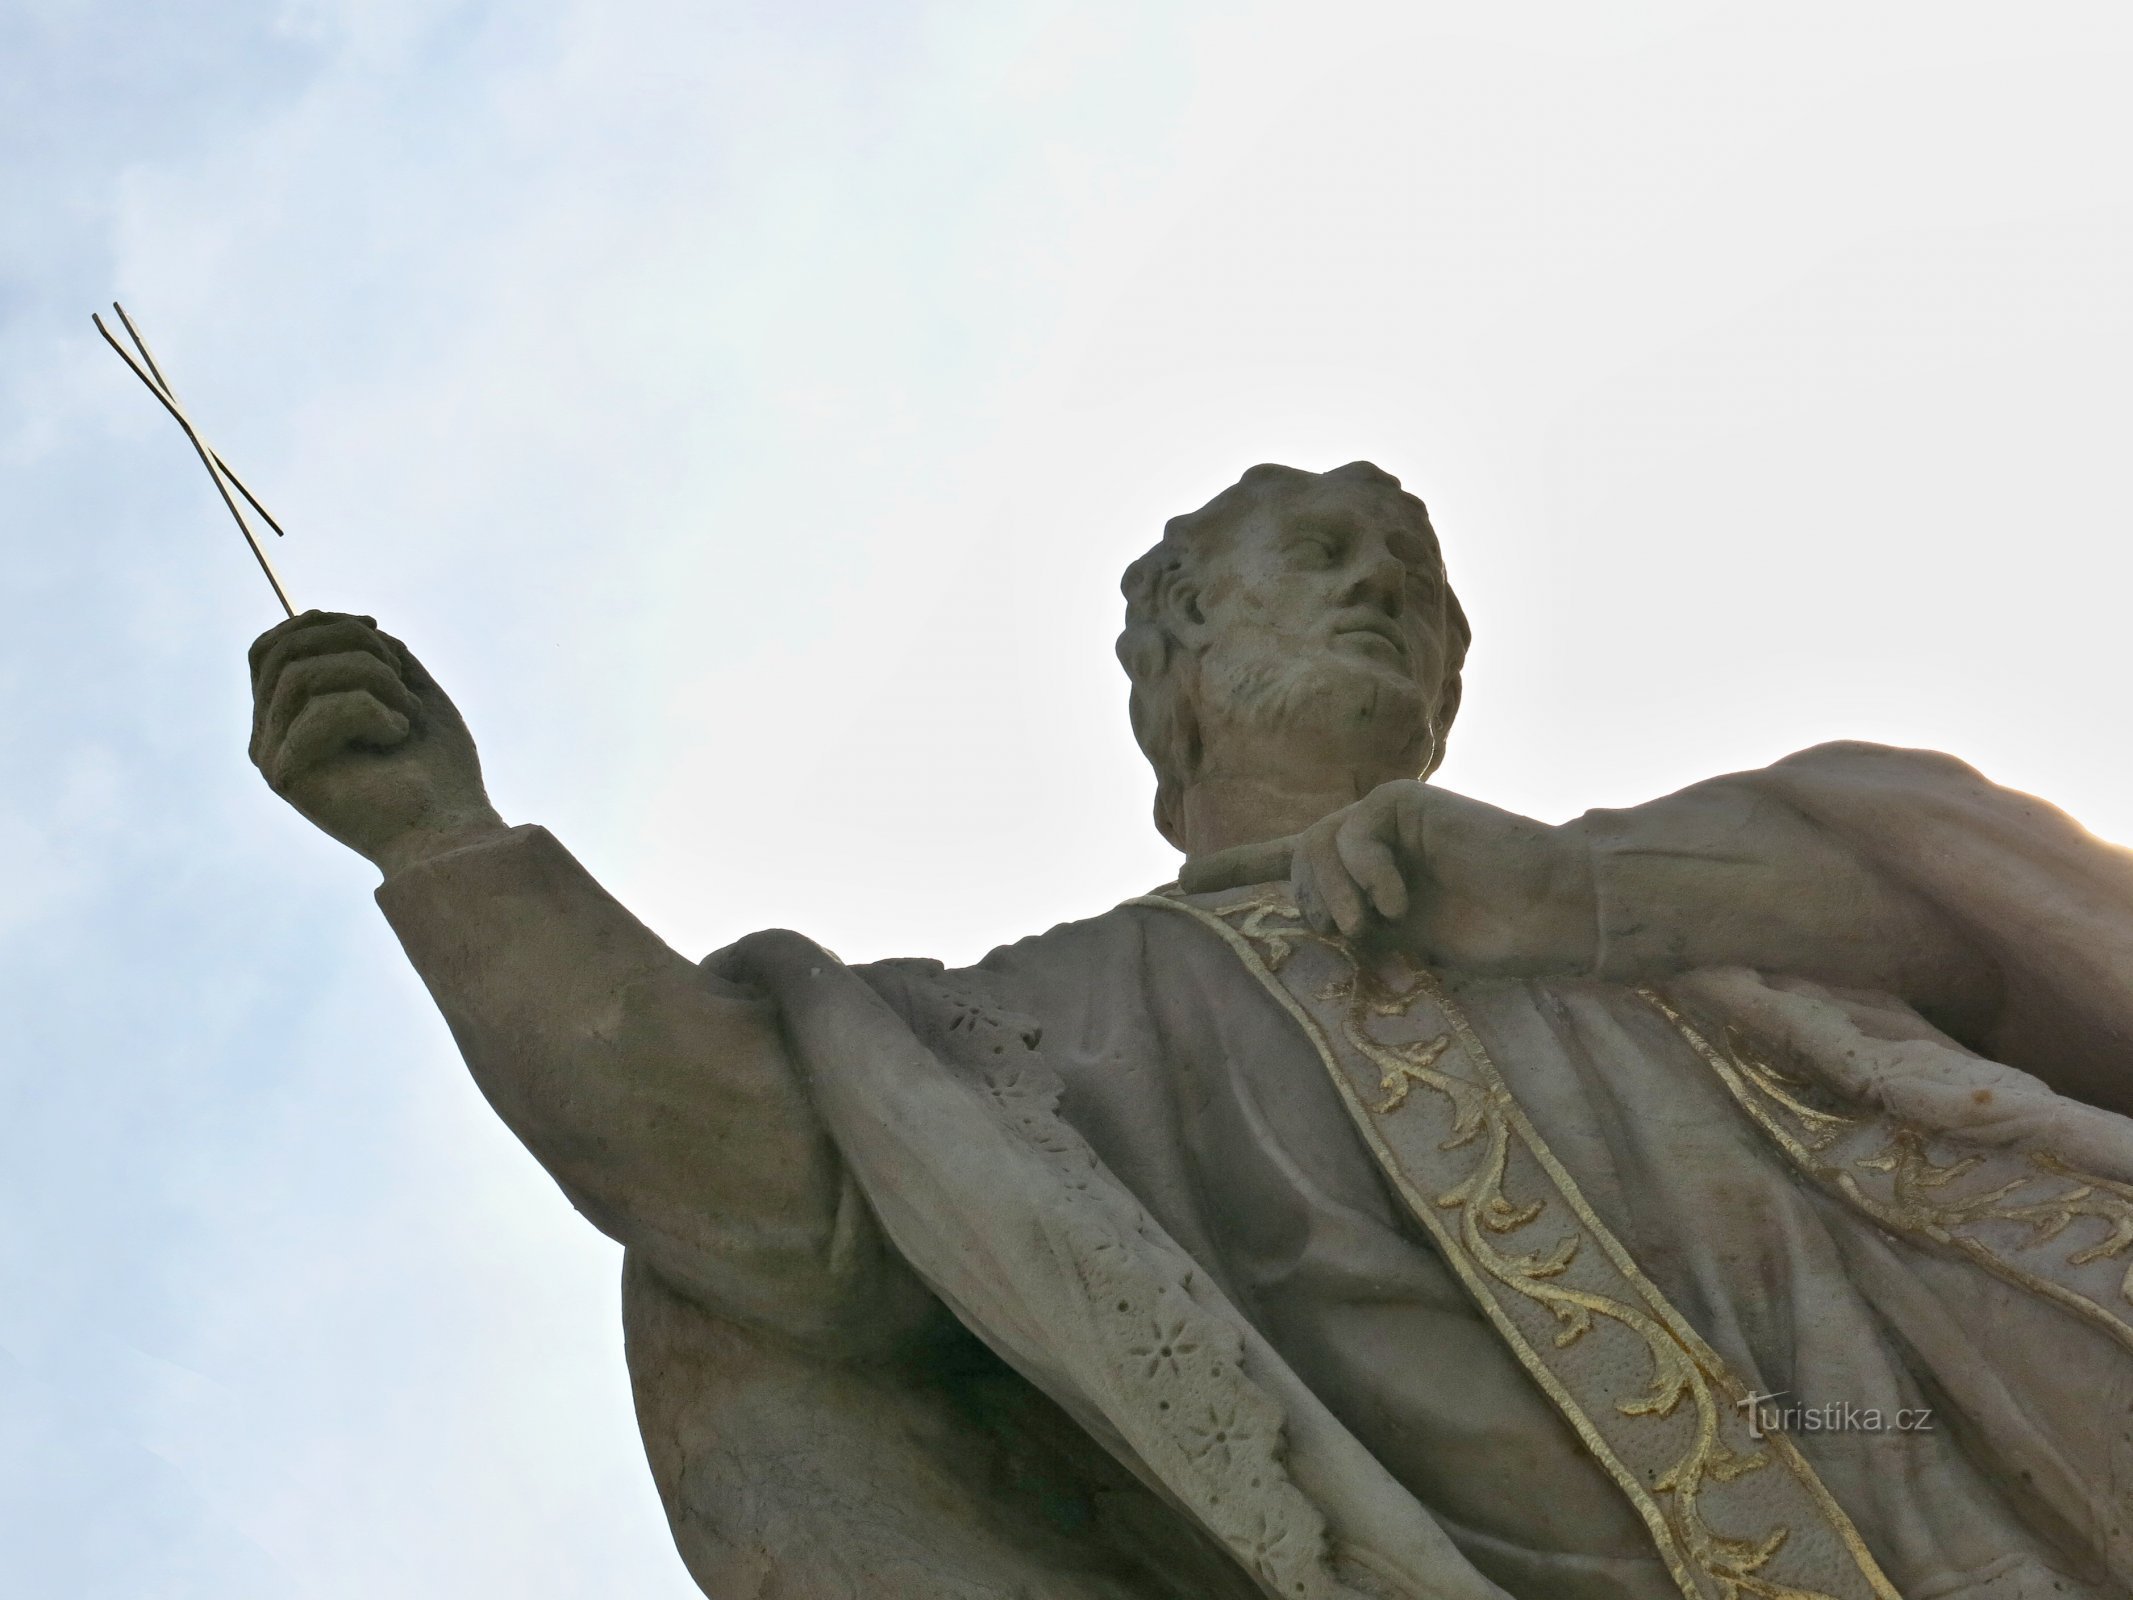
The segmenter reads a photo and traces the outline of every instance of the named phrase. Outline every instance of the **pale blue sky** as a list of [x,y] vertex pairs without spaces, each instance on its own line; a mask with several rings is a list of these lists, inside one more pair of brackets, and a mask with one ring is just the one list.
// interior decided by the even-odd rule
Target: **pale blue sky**
[[373,612],[419,651],[467,712],[506,816],[547,822],[644,917],[692,955],[770,923],[800,927],[854,959],[904,952],[960,959],[1167,878],[1111,652],[1123,563],[1252,462],[1377,460],[1429,499],[1478,635],[1446,785],[1555,820],[1843,735],[1942,746],[2133,840],[2125,658],[2133,344],[2130,29],[2116,7],[1311,4],[303,3],[139,6],[16,0],[0,11],[7,206],[0,213],[0,472],[11,531],[0,699],[15,754],[0,767],[0,1018],[0,1560],[25,1597],[686,1596],[671,1554],[630,1421],[616,1322],[616,1252],[579,1221],[483,1107],[368,898],[371,874],[273,802],[244,759],[244,648],[273,608],[189,451],[87,323],[115,293],[139,316],[196,417],[292,530],[281,563],[299,602]]

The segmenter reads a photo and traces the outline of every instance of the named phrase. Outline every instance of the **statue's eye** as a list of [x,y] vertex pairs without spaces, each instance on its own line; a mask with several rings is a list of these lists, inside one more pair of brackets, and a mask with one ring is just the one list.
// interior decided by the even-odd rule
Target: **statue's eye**
[[1292,546],[1292,552],[1301,565],[1311,568],[1325,568],[1336,564],[1340,557],[1341,552],[1332,537],[1320,535],[1297,540]]

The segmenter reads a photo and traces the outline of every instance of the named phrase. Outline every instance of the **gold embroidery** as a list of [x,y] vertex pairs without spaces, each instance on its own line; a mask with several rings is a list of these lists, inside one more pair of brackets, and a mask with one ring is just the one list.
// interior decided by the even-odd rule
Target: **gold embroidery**
[[[1386,1115],[1400,1108],[1415,1083],[1430,1083],[1434,1075],[1428,1070],[1450,1045],[1449,1035],[1439,1035],[1431,1040],[1386,1052],[1388,1060],[1378,1063],[1384,1068],[1379,1087],[1385,1092],[1385,1099],[1372,1108],[1378,1115]],[[1463,1142],[1470,1134],[1455,1131],[1454,1142]]]
[[[1453,1101],[1456,1111],[1453,1134],[1444,1148],[1455,1148],[1471,1139],[1481,1126],[1483,1095],[1476,1086],[1433,1068],[1452,1042],[1450,1034],[1392,1046],[1371,1037],[1362,1025],[1365,1015],[1393,1016],[1403,1014],[1412,1001],[1409,994],[1366,981],[1359,972],[1332,979],[1317,991],[1318,1000],[1349,1005],[1342,1018],[1343,1033],[1352,1047],[1379,1069],[1383,1099],[1371,1109],[1381,1116],[1400,1109],[1417,1083],[1436,1089]],[[1268,908],[1256,905],[1240,930],[1254,943],[1279,937],[1281,944],[1272,947],[1284,961],[1300,936],[1315,938],[1307,928],[1264,931]],[[1269,971],[1279,971],[1279,963],[1269,958]]]
[[[1310,1037],[1366,1142],[1491,1322],[1639,1512],[1682,1593],[1691,1600],[1828,1600],[1840,1595],[1897,1599],[1850,1522],[1788,1439],[1772,1432],[1757,1446],[1745,1428],[1746,1389],[1637,1268],[1524,1116],[1464,1014],[1431,975],[1398,957],[1367,967],[1344,941],[1315,933],[1278,888],[1208,907],[1160,895],[1135,902],[1187,913],[1219,933]],[[1583,1358],[1580,1348],[1603,1322],[1637,1338],[1650,1368],[1641,1388],[1622,1393],[1619,1359]],[[1742,1537],[1713,1526],[1706,1496],[1753,1474],[1766,1487],[1748,1503],[1729,1501],[1721,1521],[1763,1516],[1763,1531]],[[1306,988],[1293,959],[1308,948],[1331,976]],[[1522,1252],[1513,1236],[1548,1223],[1561,1233]],[[1434,1011],[1448,1031],[1395,1039]],[[1794,1575],[1781,1579],[1770,1570],[1789,1546]],[[1561,1354],[1543,1357],[1535,1338]],[[1303,997],[1326,1009],[1324,1023]]]
[[[2085,1173],[2047,1150],[2026,1155],[1973,1148],[1946,1161],[1934,1161],[1925,1131],[1863,1110],[1848,1114],[1808,1103],[1809,1089],[1785,1077],[1735,1027],[1728,1027],[1720,1050],[1683,1013],[1650,987],[1635,991],[1676,1029],[1753,1120],[1800,1170],[1840,1194],[1886,1229],[1928,1239],[1959,1252],[1992,1274],[2055,1301],[2133,1347],[2133,1322],[2111,1302],[2133,1305],[2133,1186]],[[2102,1234],[2062,1256],[2063,1269],[2085,1268],[2128,1255],[2127,1269],[2107,1291],[2092,1281],[2101,1275],[2065,1270],[2018,1254],[2042,1250],[2076,1222],[2088,1218],[2104,1225]],[[2005,1232],[1994,1224],[2022,1224],[2030,1229],[2027,1239],[2004,1244]]]

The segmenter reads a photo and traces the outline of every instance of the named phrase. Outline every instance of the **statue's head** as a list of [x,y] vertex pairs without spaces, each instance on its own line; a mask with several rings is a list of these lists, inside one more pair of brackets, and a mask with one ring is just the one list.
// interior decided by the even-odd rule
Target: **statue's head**
[[1131,715],[1136,738],[1158,775],[1155,823],[1181,849],[1181,799],[1191,784],[1210,776],[1352,782],[1357,796],[1390,779],[1422,776],[1435,769],[1460,698],[1460,671],[1470,634],[1447,578],[1425,505],[1372,463],[1357,462],[1320,475],[1278,465],[1257,465],[1203,507],[1169,521],[1158,544],[1129,567],[1123,580],[1128,617],[1116,651],[1132,682]]

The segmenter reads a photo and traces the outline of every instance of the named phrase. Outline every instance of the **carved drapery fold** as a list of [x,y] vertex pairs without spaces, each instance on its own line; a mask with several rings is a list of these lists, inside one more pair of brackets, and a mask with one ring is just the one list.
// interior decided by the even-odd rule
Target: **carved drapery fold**
[[2003,1280],[2054,1301],[2133,1350],[2133,1185],[2082,1170],[2049,1148],[1987,1147],[1940,1135],[1869,1107],[1847,1103],[1772,1061],[1773,1052],[1736,1024],[1702,1029],[1673,1000],[1648,986],[1635,992],[1677,1031],[1757,1126],[1803,1175],[1841,1197],[1886,1230],[1954,1252]]
[[1237,895],[1155,895],[1138,902],[1191,916],[1218,933],[1311,1040],[1369,1150],[1505,1342],[1634,1506],[1688,1600],[1895,1600],[1896,1593],[1846,1516],[1789,1438],[1750,1426],[1750,1391],[1644,1275],[1531,1125],[1462,1011],[1431,974],[1398,955],[1363,959],[1348,942],[1313,931],[1279,886]]

